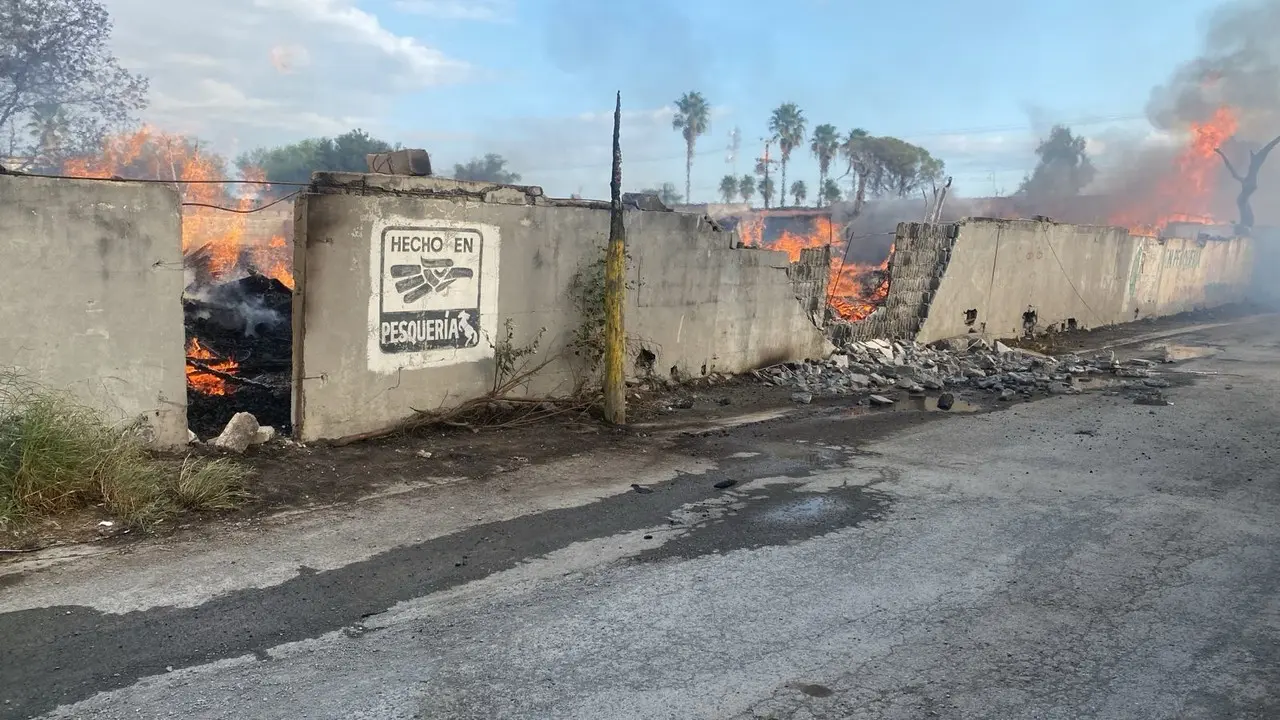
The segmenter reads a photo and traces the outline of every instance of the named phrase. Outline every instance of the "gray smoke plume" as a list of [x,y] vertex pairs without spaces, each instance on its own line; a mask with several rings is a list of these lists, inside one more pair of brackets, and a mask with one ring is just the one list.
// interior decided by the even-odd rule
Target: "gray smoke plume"
[[[1200,55],[1177,68],[1166,83],[1153,88],[1145,110],[1153,128],[1180,136],[1194,124],[1208,122],[1221,107],[1229,108],[1238,121],[1235,134],[1221,142],[1220,148],[1242,173],[1248,165],[1249,154],[1280,133],[1280,0],[1241,0],[1219,7],[1207,19]],[[1216,156],[1208,173],[1210,200],[1206,208],[1184,208],[1168,193],[1169,177],[1185,172],[1177,160],[1187,143],[1186,139],[1175,144],[1158,146],[1135,144],[1109,148],[1108,165],[1115,169],[1103,175],[1091,190],[1109,198],[1111,218],[1131,217],[1133,209],[1157,209],[1162,213],[1206,211],[1220,221],[1233,222],[1239,220],[1235,200],[1240,187]],[[1259,225],[1280,223],[1280,212],[1272,201],[1280,195],[1280,154],[1264,165],[1252,204]],[[1061,218],[1081,222],[1098,221],[1095,217]]]
[[1201,55],[1177,69],[1168,82],[1154,89],[1147,106],[1147,113],[1153,126],[1162,129],[1182,129],[1192,122],[1204,121],[1224,104],[1238,111],[1242,120],[1241,135],[1248,137],[1250,129],[1274,134],[1280,130],[1271,126],[1280,107],[1280,0],[1243,0],[1218,8],[1209,19]]

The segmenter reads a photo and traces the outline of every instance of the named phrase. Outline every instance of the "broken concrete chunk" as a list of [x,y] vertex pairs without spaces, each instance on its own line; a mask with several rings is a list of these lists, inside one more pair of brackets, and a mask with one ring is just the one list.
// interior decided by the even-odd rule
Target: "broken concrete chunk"
[[237,453],[242,453],[253,443],[259,429],[259,425],[254,415],[246,412],[239,412],[234,415],[221,433],[213,442],[213,446]]
[[800,392],[798,393],[794,393],[791,397],[792,401],[801,404],[810,404],[813,399],[813,394],[806,392]]
[[188,432],[188,444],[194,444],[199,443],[199,439],[195,432],[189,429]]
[[998,399],[1001,401],[1010,401],[1014,399],[1018,393],[1012,389],[1008,388],[1001,391]]
[[1014,352],[1014,350],[1000,341],[996,341],[994,345],[994,349],[996,353],[1003,355],[1010,354]]
[[403,149],[390,152],[370,154],[366,155],[367,166],[370,173],[393,175],[424,176],[432,175],[430,157],[424,149]]
[[276,438],[277,433],[276,429],[272,426],[260,426],[257,430],[251,444],[258,445],[267,443]]
[[880,395],[871,395],[868,399],[873,406],[886,406],[894,404],[893,400],[887,397]]

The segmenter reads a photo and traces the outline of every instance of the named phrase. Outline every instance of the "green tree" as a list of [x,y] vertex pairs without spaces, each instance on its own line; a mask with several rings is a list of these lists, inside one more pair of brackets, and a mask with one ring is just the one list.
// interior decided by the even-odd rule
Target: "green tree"
[[686,145],[686,176],[685,197],[691,197],[691,172],[697,138],[706,133],[709,127],[710,107],[703,95],[697,91],[684,93],[676,102],[676,112],[672,121],[673,129],[680,130]]
[[678,191],[675,183],[665,182],[660,187],[643,189],[639,191],[642,194],[656,195],[661,201],[665,205],[669,207],[681,204],[684,198]]
[[[99,146],[108,129],[132,122],[135,113],[145,108],[148,80],[123,68],[110,49],[112,22],[103,4],[97,0],[1,0],[0,5],[0,128],[28,127],[57,115],[63,154],[70,154],[72,143],[76,152],[94,152]],[[32,144],[20,151],[37,157],[44,131],[34,133]]]
[[938,181],[944,173],[944,163],[923,148],[891,136],[872,137],[865,130],[855,129],[849,133],[841,149],[842,153],[848,161],[853,180],[852,190],[855,216],[860,213],[868,196],[890,196],[905,197],[926,186]]
[[745,174],[738,180],[738,191],[741,196],[744,203],[750,203],[757,190],[757,181],[751,174]]
[[944,168],[943,162],[935,158],[925,149],[897,138],[887,136],[874,139],[873,154],[880,173],[876,189],[878,194],[905,197],[913,194],[921,188],[940,179]]
[[734,198],[739,192],[739,184],[737,179],[732,175],[725,175],[722,179],[719,186],[719,191],[723,200],[726,204],[732,203]]
[[[818,161],[819,169],[819,178],[818,187],[825,189],[830,170],[831,164],[840,151],[841,141],[837,128],[830,124],[823,124],[814,128],[810,144],[810,150]],[[820,207],[824,203],[825,197],[825,192],[820,192],[817,200]]]
[[802,180],[795,180],[792,184],[790,189],[795,206],[802,206],[807,198],[807,184]]
[[820,197],[822,204],[829,205],[839,201],[842,196],[842,192],[838,184],[834,179],[828,178],[823,185],[820,193]]
[[1095,177],[1096,170],[1087,153],[1087,143],[1084,137],[1075,135],[1066,126],[1056,125],[1051,130],[1048,137],[1040,142],[1036,150],[1038,161],[1033,171],[1022,182],[1017,193],[1033,202],[1078,195]]
[[[802,112],[796,104],[788,102],[781,105],[773,111],[769,124],[769,128],[773,138],[778,141],[780,150],[781,186],[785,190],[786,186],[786,170],[792,151],[804,142],[806,127],[806,121]],[[785,205],[785,191],[780,200]]]
[[521,175],[507,169],[507,160],[498,154],[488,153],[482,157],[469,160],[466,164],[454,164],[454,179],[505,184],[520,183]]
[[841,151],[848,163],[848,167],[851,178],[851,196],[853,203],[853,213],[855,217],[860,214],[865,202],[869,185],[873,183],[874,166],[873,139],[865,129],[855,128],[848,133],[841,146]]
[[365,155],[389,151],[395,148],[387,142],[374,138],[360,128],[332,138],[324,137],[307,139],[287,145],[270,148],[260,148],[244,153],[237,159],[236,164],[242,171],[248,168],[260,168],[268,181],[286,183],[309,183],[312,173],[318,171],[341,172],[366,172],[368,167]]

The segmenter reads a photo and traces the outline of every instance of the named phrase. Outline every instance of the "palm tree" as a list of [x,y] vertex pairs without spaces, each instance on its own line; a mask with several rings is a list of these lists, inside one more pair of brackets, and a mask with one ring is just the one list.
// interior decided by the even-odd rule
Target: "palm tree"
[[[769,129],[779,144],[781,155],[780,161],[781,173],[781,187],[785,190],[786,186],[786,168],[792,151],[804,142],[806,122],[802,112],[796,104],[788,102],[781,105],[773,111],[769,124]],[[781,200],[785,206],[785,196]]]
[[756,192],[757,186],[755,178],[749,174],[745,174],[738,180],[738,191],[742,198],[744,203],[749,203]]
[[794,205],[798,207],[803,205],[807,197],[807,188],[806,183],[802,180],[796,180],[791,187],[791,192],[794,201]]
[[677,111],[672,122],[673,129],[680,130],[686,144],[686,199],[691,202],[691,171],[697,138],[708,131],[709,124],[710,106],[700,92],[686,92],[675,103]]
[[61,106],[55,103],[41,103],[33,107],[27,129],[29,134],[35,142],[35,153],[38,163],[47,169],[52,169],[57,157],[61,154],[65,136],[68,131],[68,119],[66,113]]
[[[823,124],[814,128],[810,146],[811,151],[818,161],[820,173],[818,187],[825,188],[831,164],[839,152],[841,144],[841,139],[835,126],[830,124]],[[819,193],[817,201],[820,207],[824,199],[823,193]]]
[[762,196],[766,209],[770,206],[775,189],[773,178],[765,177],[759,184],[759,191]]
[[725,175],[722,179],[719,186],[719,191],[723,200],[727,204],[732,203],[734,198],[739,192],[739,187],[738,180],[732,175]]

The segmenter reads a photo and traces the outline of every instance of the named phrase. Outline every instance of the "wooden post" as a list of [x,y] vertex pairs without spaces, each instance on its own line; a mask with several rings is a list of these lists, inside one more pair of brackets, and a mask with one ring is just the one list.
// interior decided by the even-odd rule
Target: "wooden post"
[[621,199],[621,160],[620,137],[621,104],[619,91],[616,100],[613,129],[610,231],[606,259],[604,293],[605,317],[605,339],[603,393],[604,419],[609,423],[616,425],[626,424],[624,367],[625,335],[623,307],[625,296],[625,232]]

